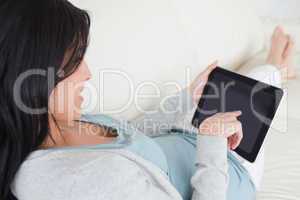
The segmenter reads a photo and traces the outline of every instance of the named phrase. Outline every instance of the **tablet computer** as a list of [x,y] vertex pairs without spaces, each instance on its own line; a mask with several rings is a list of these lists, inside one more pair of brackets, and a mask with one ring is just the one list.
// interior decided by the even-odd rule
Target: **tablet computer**
[[218,67],[212,71],[204,88],[202,96],[200,100],[192,121],[193,126],[198,128],[202,121],[211,116],[217,113],[222,112],[242,111],[242,115],[238,119],[242,124],[244,136],[239,146],[234,150],[241,156],[250,162],[254,162],[262,145],[283,95],[283,90],[279,88],[264,83],[238,74]]

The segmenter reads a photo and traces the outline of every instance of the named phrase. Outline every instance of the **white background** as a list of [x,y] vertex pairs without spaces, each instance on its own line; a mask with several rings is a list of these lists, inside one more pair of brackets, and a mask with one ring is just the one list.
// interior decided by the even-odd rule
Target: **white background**
[[263,17],[285,18],[300,18],[300,0],[252,0],[250,1],[254,2],[254,7],[255,7],[258,14]]

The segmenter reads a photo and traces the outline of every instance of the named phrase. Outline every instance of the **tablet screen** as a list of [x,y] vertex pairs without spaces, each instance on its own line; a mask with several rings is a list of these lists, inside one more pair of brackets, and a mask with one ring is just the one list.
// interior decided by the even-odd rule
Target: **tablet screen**
[[276,96],[271,92],[270,94],[270,87],[262,83],[253,80],[249,82],[249,78],[244,79],[242,76],[234,77],[229,73],[217,73],[222,71],[218,70],[214,71],[210,77],[204,91],[197,110],[193,119],[193,125],[198,127],[204,119],[220,112],[242,111],[242,115],[238,119],[242,122],[244,136],[238,148],[246,154],[253,154],[254,149],[259,149],[261,145],[257,147],[258,142],[256,141],[263,139],[267,131],[266,128],[270,125],[277,107]]

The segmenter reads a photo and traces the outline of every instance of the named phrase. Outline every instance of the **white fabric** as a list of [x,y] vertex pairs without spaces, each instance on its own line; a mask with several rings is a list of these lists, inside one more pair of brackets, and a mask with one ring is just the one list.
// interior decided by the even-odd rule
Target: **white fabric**
[[[146,109],[155,107],[165,95],[172,93],[186,85],[209,64],[216,59],[220,60],[220,65],[233,69],[239,65],[263,47],[263,35],[259,19],[254,13],[246,0],[228,0],[224,1],[214,0],[205,1],[193,0],[86,0],[71,0],[77,5],[90,11],[92,18],[92,26],[90,46],[87,56],[87,60],[94,77],[90,83],[96,88],[88,93],[87,89],[84,94],[85,98],[84,104],[87,112],[104,113],[117,117],[132,119],[141,113],[141,108]],[[101,77],[101,70],[120,70],[107,72]],[[140,95],[148,95],[146,98]]]
[[[300,128],[299,124],[300,118],[299,100],[300,96],[299,90],[300,86],[300,80],[299,76],[300,72],[300,54],[296,54],[295,66],[298,72],[298,78],[294,80],[290,80],[282,85],[285,93],[283,100],[279,108],[279,112],[276,114],[270,130],[266,137],[264,145],[265,149],[265,156],[264,173],[260,191],[257,198],[259,200],[290,199],[300,199],[300,193],[299,189],[300,181],[300,175],[299,171],[300,167],[300,163],[298,158],[300,158],[300,148],[299,144],[300,138],[299,132]],[[267,52],[261,52],[246,63],[239,71],[244,74],[247,74],[252,68],[265,62]]]
[[268,133],[269,135],[266,141],[265,146],[265,167],[262,185],[261,189],[257,196],[257,200],[296,200],[300,199],[300,192],[299,188],[300,184],[300,147],[299,143],[300,139],[300,135],[299,133],[300,127],[299,120],[297,120],[290,118],[288,127],[287,132],[283,132],[273,129]]
[[[264,66],[254,67],[247,73],[247,76],[252,78],[277,87],[281,88],[281,75],[279,71],[278,71],[276,67],[269,65],[262,65]],[[256,187],[257,191],[261,189],[261,184],[263,176],[264,170],[264,161],[265,163],[264,154],[264,145],[263,145],[254,163],[251,163],[245,160],[237,154],[235,152],[234,154],[240,161],[245,168],[246,168],[250,175],[253,182]]]

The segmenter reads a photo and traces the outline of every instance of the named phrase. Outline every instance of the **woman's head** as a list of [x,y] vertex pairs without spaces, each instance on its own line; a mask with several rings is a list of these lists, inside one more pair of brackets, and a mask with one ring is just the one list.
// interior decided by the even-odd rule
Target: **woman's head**
[[65,0],[0,0],[0,130],[0,199],[8,199],[13,198],[10,193],[10,186],[18,169],[29,153],[37,149],[49,135],[49,120],[60,121],[71,121],[80,117],[80,105],[82,100],[80,96],[84,81],[90,78],[90,73],[83,59],[87,48],[88,42],[90,23],[89,15],[84,11],[77,8]]
[[78,65],[76,70],[70,75],[66,78],[61,81],[59,81],[55,87],[51,92],[49,98],[48,110],[50,115],[49,117],[55,119],[55,122],[60,122],[60,124],[71,125],[74,120],[78,120],[81,115],[81,106],[83,99],[81,93],[84,88],[84,83],[91,78],[91,75],[87,65],[84,60]]

